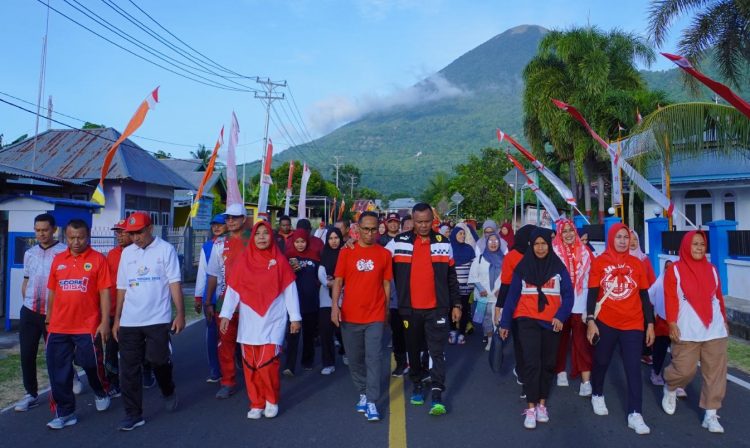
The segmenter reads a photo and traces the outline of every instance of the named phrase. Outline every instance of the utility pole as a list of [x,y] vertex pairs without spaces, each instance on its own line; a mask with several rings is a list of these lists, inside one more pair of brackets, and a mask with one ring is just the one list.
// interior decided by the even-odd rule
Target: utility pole
[[[267,214],[267,207],[268,185],[263,182],[263,172],[266,162],[266,155],[268,144],[268,135],[271,104],[276,100],[281,100],[285,99],[284,93],[276,94],[275,89],[281,87],[287,87],[287,81],[274,82],[269,78],[263,79],[256,77],[255,81],[263,86],[264,90],[264,94],[254,93],[255,99],[259,99],[266,105],[266,114],[264,136],[264,145],[262,151],[260,178],[260,189],[258,205],[258,215]],[[244,194],[246,183],[245,177],[246,163],[243,166],[243,203],[245,199]]]
[[336,161],[336,163],[331,165],[335,166],[336,172],[335,178],[336,178],[335,182],[337,190],[338,190],[339,186],[339,169],[341,165],[339,158],[342,156],[335,155],[337,156],[333,156]]
[[352,198],[352,200],[354,200],[353,193],[354,185],[357,179],[357,176],[351,176],[350,179],[351,184],[350,195]]

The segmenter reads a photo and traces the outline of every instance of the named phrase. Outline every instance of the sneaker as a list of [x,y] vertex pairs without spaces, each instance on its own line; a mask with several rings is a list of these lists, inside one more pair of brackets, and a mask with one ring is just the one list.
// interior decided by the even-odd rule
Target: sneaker
[[361,413],[365,413],[367,409],[367,398],[365,394],[360,394],[359,396],[359,400],[355,407],[357,412]]
[[546,406],[539,404],[536,408],[536,421],[541,423],[545,423],[549,422],[549,414],[547,409]]
[[365,417],[366,417],[368,421],[379,421],[380,417],[377,409],[375,403],[369,402],[366,405]]
[[567,374],[565,371],[564,371],[557,374],[557,386],[564,387],[568,387],[569,385]]
[[176,391],[174,391],[171,395],[164,397],[164,403],[165,409],[169,412],[173,412],[177,409],[178,403],[178,397]]
[[592,395],[592,386],[590,382],[586,381],[587,382],[582,382],[580,385],[579,392],[579,396],[584,397],[588,397]]
[[455,331],[451,331],[449,334],[448,343],[451,344],[451,345],[456,343],[457,339],[457,332]]
[[433,387],[431,396],[432,405],[429,411],[429,414],[435,416],[444,415],[447,411],[443,403],[441,398],[442,392],[440,389],[434,388]]
[[118,398],[122,396],[122,394],[121,389],[117,386],[110,386],[110,388],[108,392],[109,397],[112,398]]
[[525,416],[524,423],[524,427],[527,429],[535,429],[537,422],[535,408],[528,408],[524,410],[523,415]]
[[459,334],[457,338],[457,344],[460,345],[464,345],[466,342],[465,336],[463,334]]
[[523,382],[521,382],[516,370],[515,366],[512,371],[514,376],[516,380],[516,382],[517,384],[522,386],[523,384]]
[[323,368],[320,373],[323,375],[330,375],[335,372],[335,366],[329,366]]
[[407,374],[409,369],[408,366],[398,366],[392,371],[391,376],[394,377],[402,377],[406,374]]
[[349,364],[349,360],[347,355],[343,355],[342,357],[342,361],[345,366],[348,366]]
[[277,416],[279,411],[279,408],[278,404],[274,404],[267,401],[266,400],[266,405],[264,410],[263,411],[263,415],[267,418],[273,418]]
[[131,431],[138,427],[145,425],[145,420],[141,417],[128,417],[120,422],[119,427],[119,431]]
[[47,425],[50,429],[59,430],[65,427],[75,425],[77,422],[77,418],[74,413],[63,417],[57,417],[48,422]]
[[592,395],[591,401],[593,410],[593,412],[597,415],[603,416],[608,415],[608,410],[606,406],[605,400],[603,396]]
[[675,391],[677,398],[681,399],[685,399],[687,398],[687,394],[684,388],[676,388]]
[[719,416],[714,413],[710,416],[707,412],[702,423],[702,427],[708,429],[709,432],[714,433],[724,433],[724,429],[718,420]]
[[220,382],[221,376],[209,376],[206,380],[207,383],[216,383]]
[[486,343],[484,350],[488,352],[490,351],[492,342],[491,339],[487,338],[489,340]]
[[636,434],[643,435],[650,433],[650,429],[645,423],[643,419],[641,414],[635,412],[628,415],[628,427],[634,430]]
[[676,410],[676,404],[677,398],[676,391],[670,391],[666,385],[665,385],[663,389],[662,408],[668,415],[673,415]]
[[74,371],[73,385],[73,389],[72,389],[74,394],[77,395],[81,394],[83,387],[83,386],[78,376],[78,372]]
[[289,377],[293,377],[295,376],[293,371],[292,370],[287,368],[288,369],[284,369],[282,373],[283,375]]
[[645,355],[641,357],[641,362],[646,365],[653,365],[653,361],[652,356],[648,355]]
[[37,397],[34,397],[29,394],[26,394],[23,399],[22,399],[15,404],[14,409],[17,412],[24,412],[39,405]]
[[237,391],[237,387],[235,386],[221,386],[220,388],[215,395],[215,398],[220,399],[227,399]]
[[483,336],[482,341],[483,344],[487,344],[489,342],[489,338],[487,336]]
[[419,386],[415,385],[412,394],[410,398],[410,403],[413,405],[423,405],[424,403],[424,395],[423,390],[420,383],[420,385]]
[[424,374],[420,381],[423,383],[430,383],[431,381],[431,375],[428,369]]
[[142,380],[143,388],[148,389],[152,388],[156,386],[156,379],[152,371],[145,371],[144,369],[142,376]]
[[661,374],[656,374],[652,369],[650,376],[650,380],[653,386],[663,386],[665,385],[663,377]]
[[111,401],[110,396],[108,395],[103,396],[105,397],[101,397],[95,396],[95,406],[97,411],[101,412],[105,411],[110,407]]
[[261,419],[264,409],[254,408],[253,408],[248,411],[247,416],[248,419]]

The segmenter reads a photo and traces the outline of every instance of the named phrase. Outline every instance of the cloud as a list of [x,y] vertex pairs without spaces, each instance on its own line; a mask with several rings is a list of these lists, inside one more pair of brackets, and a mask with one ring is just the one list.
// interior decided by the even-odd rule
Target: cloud
[[356,0],[356,6],[360,14],[363,18],[375,21],[384,20],[392,11],[401,11],[405,10],[418,11],[426,13],[434,13],[438,11],[444,0]]
[[335,95],[321,100],[313,104],[306,115],[314,133],[325,134],[340,126],[363,117],[368,114],[386,111],[395,108],[406,108],[434,101],[468,94],[468,92],[452,84],[440,74],[435,74],[410,87],[398,89],[386,95],[369,95],[354,99],[340,95]]

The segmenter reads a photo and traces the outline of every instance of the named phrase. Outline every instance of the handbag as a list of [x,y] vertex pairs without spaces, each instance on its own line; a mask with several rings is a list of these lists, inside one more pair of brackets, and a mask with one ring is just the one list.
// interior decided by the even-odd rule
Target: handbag
[[480,325],[483,323],[486,312],[488,302],[485,298],[481,297],[475,301],[475,308],[472,320],[476,324]]
[[492,336],[488,359],[491,370],[496,373],[501,373],[504,361],[505,349],[507,342],[502,339],[499,334],[499,327],[492,334]]

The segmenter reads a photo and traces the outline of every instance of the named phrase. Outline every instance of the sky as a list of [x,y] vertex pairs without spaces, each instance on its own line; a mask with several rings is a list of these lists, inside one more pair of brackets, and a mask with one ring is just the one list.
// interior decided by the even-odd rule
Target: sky
[[[261,89],[254,76],[287,82],[288,87],[276,89],[286,99],[273,102],[269,132],[276,151],[323,135],[372,108],[404,96],[416,82],[436,72],[466,52],[513,26],[533,24],[556,30],[591,24],[606,30],[614,28],[645,34],[649,1],[556,0],[515,2],[478,0],[212,0],[48,0],[51,7],[130,50],[182,74],[187,73],[137,47],[82,14],[97,15],[127,37],[138,40],[180,63],[193,65],[192,72],[231,87]],[[51,94],[55,119],[78,128],[83,120],[123,129],[139,104],[158,85],[160,104],[149,115],[132,140],[151,152],[162,150],[184,159],[201,143],[212,149],[223,124],[228,132],[232,110],[236,113],[240,124],[238,162],[260,159],[266,116],[265,107],[253,92],[226,90],[193,82],[149,63],[109,43],[55,12],[50,10],[43,107]],[[0,72],[0,98],[36,112],[43,40],[47,18],[47,0],[1,0],[0,5],[0,47],[3,60]],[[36,116],[0,102],[0,128],[5,144],[24,134],[35,134]],[[112,5],[122,9],[181,52],[177,53],[128,21]],[[178,42],[166,30],[226,70],[247,78],[220,78],[197,70],[211,71],[231,76]],[[676,23],[663,50],[674,51],[684,20]],[[671,69],[670,62],[660,59],[651,69]],[[40,120],[39,130],[47,130],[47,119]],[[136,5],[157,21],[151,21]],[[188,53],[194,60],[182,58]]]

